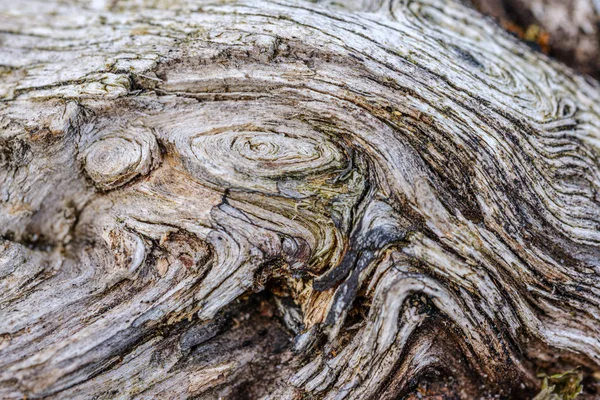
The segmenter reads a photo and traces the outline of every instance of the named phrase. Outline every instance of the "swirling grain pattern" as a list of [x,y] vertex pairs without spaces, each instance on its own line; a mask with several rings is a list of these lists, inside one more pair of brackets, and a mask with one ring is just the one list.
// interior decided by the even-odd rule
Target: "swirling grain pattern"
[[525,398],[538,388],[538,371],[558,372],[578,365],[587,380],[600,370],[600,95],[599,85],[528,49],[471,10],[452,0],[353,1],[345,5],[282,0],[210,1],[27,2],[15,8],[2,1],[0,164],[0,398],[238,398],[244,390],[253,398],[393,399],[404,395],[435,370],[458,381],[462,398],[490,397]]

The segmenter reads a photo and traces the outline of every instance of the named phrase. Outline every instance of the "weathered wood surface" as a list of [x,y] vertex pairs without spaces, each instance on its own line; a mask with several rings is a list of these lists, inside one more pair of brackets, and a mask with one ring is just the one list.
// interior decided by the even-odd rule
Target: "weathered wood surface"
[[448,0],[353,2],[340,6],[283,0],[222,1],[0,1],[0,235],[0,398],[260,398],[393,399],[408,392],[421,379],[448,380],[462,399],[496,395],[522,399],[539,389],[538,371],[559,372],[579,366],[589,386],[600,368],[600,91],[597,84],[534,52],[470,9]]

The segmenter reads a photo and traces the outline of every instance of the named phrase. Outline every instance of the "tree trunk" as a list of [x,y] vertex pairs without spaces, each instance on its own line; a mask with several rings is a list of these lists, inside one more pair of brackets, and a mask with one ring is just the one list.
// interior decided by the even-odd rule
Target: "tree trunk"
[[341,4],[277,0],[220,1],[144,0],[1,1],[0,59],[0,399],[47,398],[390,399],[444,394],[458,398],[532,398],[543,383],[538,373],[555,374],[579,367],[578,372],[548,379],[544,394],[576,392],[580,373],[588,398],[594,398],[600,371],[600,92],[598,84],[533,51],[470,8],[449,0],[358,0]]

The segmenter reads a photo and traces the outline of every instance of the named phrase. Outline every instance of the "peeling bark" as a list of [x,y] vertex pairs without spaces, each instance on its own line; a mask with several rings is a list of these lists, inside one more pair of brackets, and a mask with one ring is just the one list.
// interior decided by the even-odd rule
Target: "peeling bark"
[[0,398],[131,398],[396,399],[426,387],[459,398],[532,398],[540,388],[539,372],[553,374],[579,367],[588,397],[593,399],[600,367],[600,92],[598,84],[530,49],[470,8],[451,0],[322,2],[280,1],[83,1],[48,2],[34,0],[22,3],[0,1],[1,46],[0,125]]

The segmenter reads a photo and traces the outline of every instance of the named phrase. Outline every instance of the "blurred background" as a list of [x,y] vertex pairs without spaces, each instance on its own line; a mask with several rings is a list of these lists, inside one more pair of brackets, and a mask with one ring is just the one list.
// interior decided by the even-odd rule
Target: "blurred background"
[[498,21],[504,28],[525,41],[532,47],[559,60],[580,72],[600,80],[600,0],[464,0],[465,3],[471,5],[483,13]]

